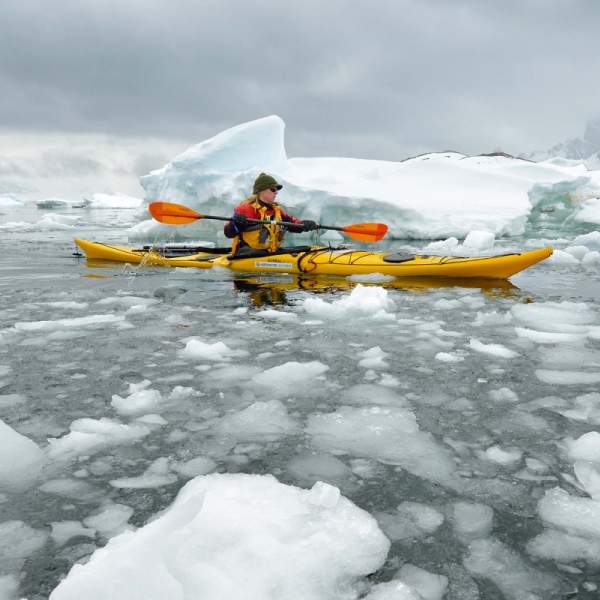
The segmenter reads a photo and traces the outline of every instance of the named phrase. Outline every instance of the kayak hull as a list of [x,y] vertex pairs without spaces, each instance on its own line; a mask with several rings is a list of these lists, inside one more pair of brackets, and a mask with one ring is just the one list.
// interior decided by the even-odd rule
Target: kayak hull
[[208,268],[214,266],[224,267],[236,272],[255,273],[283,273],[301,275],[347,276],[380,274],[395,277],[421,277],[505,279],[549,257],[553,251],[550,247],[525,252],[485,257],[461,257],[420,255],[407,257],[370,251],[326,248],[307,248],[286,253],[232,259],[230,255],[219,255],[203,252],[183,256],[167,257],[157,252],[143,249],[137,250],[122,246],[116,246],[77,239],[76,243],[90,259],[158,266]]

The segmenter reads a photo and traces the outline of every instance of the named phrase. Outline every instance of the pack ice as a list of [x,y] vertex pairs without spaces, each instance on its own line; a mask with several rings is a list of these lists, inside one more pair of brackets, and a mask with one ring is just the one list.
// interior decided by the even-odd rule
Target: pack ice
[[[522,234],[533,210],[552,197],[568,198],[572,205],[568,208],[559,202],[544,208],[540,219],[547,221],[555,211],[563,221],[565,208],[576,221],[600,222],[600,172],[587,170],[584,164],[554,159],[539,163],[507,156],[468,156],[455,152],[431,153],[399,162],[330,157],[324,158],[288,158],[284,143],[284,121],[273,115],[233,127],[188,149],[163,167],[141,178],[147,202],[159,199],[182,203],[208,214],[229,214],[237,203],[250,193],[253,181],[260,171],[270,172],[285,185],[280,197],[283,205],[302,217],[333,224],[345,222],[382,221],[390,225],[390,236],[398,238],[433,239],[465,236],[473,230],[502,235]],[[148,229],[159,232],[159,225],[139,224],[129,234],[148,234]],[[221,228],[212,222],[203,221],[188,227],[197,234],[199,228]]]

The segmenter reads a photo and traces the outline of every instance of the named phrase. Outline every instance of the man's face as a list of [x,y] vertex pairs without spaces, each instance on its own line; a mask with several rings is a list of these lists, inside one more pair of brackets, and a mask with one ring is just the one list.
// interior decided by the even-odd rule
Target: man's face
[[267,204],[272,204],[275,202],[278,192],[277,188],[268,188],[260,192],[258,196],[259,200]]

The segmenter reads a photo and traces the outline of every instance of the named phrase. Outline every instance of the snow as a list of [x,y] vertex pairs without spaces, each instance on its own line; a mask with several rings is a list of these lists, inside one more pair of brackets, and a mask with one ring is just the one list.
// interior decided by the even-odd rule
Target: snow
[[[578,221],[600,222],[597,198],[600,194],[600,184],[594,172],[586,170],[582,165],[549,161],[540,163],[503,156],[466,156],[455,152],[433,153],[398,162],[343,158],[288,158],[284,145],[284,122],[274,115],[236,126],[190,148],[163,167],[140,178],[147,201],[164,198],[190,206],[198,211],[210,214],[229,213],[237,203],[251,192],[253,181],[260,171],[272,173],[284,186],[280,200],[293,214],[325,223],[383,221],[390,225],[390,236],[398,238],[434,239],[471,236],[466,248],[478,252],[491,248],[494,236],[523,234],[529,216],[538,209],[539,199],[556,185],[566,184],[575,200],[568,208]],[[203,227],[219,227],[204,221]]]
[[0,194],[0,209],[15,208],[22,207],[23,205],[22,201],[12,195]]
[[30,439],[16,431],[0,419],[0,455],[2,459],[0,463],[0,491],[18,491],[26,488],[34,482],[39,475],[44,464],[44,456],[42,450]]
[[354,318],[371,318],[379,320],[395,320],[395,315],[391,312],[395,307],[395,302],[390,298],[386,289],[376,286],[365,286],[358,284],[351,293],[329,303],[318,297],[307,297],[302,304],[302,308],[308,313],[314,317],[337,320]]
[[582,435],[578,438],[574,440],[569,439],[565,440],[568,457],[575,462],[581,460],[594,462],[600,464],[600,433],[596,431],[592,431]]
[[324,483],[316,483],[310,491],[282,484],[271,476],[229,474],[198,477],[188,483],[179,493],[172,505],[157,518],[135,532],[127,532],[111,539],[105,547],[96,551],[86,565],[75,565],[50,596],[51,600],[66,600],[70,598],[146,600],[169,598],[176,600],[190,597],[263,599],[272,596],[273,589],[280,600],[301,598],[328,599],[356,596],[363,577],[376,570],[383,564],[390,545],[372,517],[339,494],[338,490]]

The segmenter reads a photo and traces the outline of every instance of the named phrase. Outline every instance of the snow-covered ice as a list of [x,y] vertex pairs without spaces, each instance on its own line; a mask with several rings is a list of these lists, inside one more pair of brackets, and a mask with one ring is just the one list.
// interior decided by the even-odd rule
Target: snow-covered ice
[[296,598],[328,599],[355,596],[364,577],[381,566],[389,549],[389,542],[381,532],[373,518],[338,493],[337,489],[324,483],[316,483],[310,491],[284,485],[269,476],[229,474],[199,477],[189,482],[179,493],[174,503],[159,517],[135,532],[127,532],[111,539],[105,547],[96,551],[87,564],[74,566],[69,574],[50,595],[51,600],[74,598],[152,599],[200,597],[211,598],[240,597],[261,600],[272,595],[274,589],[279,599]]

